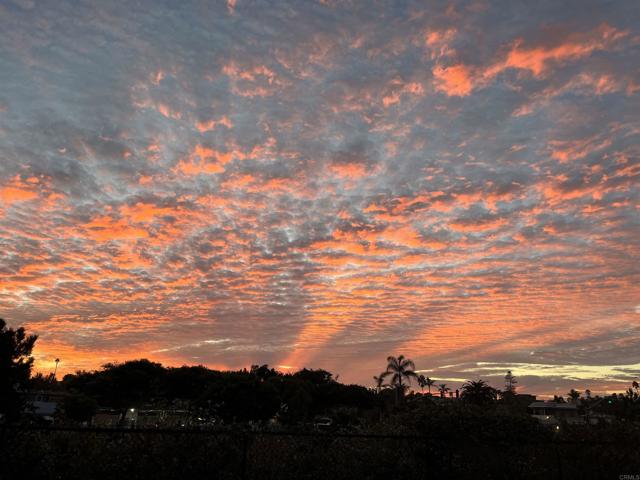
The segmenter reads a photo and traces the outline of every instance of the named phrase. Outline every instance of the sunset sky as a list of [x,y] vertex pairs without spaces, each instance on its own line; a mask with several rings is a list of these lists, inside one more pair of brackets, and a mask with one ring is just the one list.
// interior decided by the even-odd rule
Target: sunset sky
[[391,354],[411,357],[422,372],[455,388],[465,379],[482,377],[497,387],[508,368],[519,378],[521,391],[550,394],[577,390],[623,391],[640,373],[640,10],[636,1],[427,2],[417,1],[84,1],[0,0],[0,317],[40,335],[35,352],[37,370],[49,373],[59,356],[61,373],[97,368],[106,362],[145,357],[169,365],[196,364],[233,369],[263,362],[281,368],[322,367],[340,375],[340,381],[371,385]]

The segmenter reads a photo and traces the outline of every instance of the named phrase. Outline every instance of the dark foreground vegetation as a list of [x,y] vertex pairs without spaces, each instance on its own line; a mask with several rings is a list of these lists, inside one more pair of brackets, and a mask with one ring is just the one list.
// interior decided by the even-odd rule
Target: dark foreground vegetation
[[58,430],[0,429],[0,447],[4,461],[0,465],[0,478],[129,479],[234,479],[334,479],[508,478],[529,479],[577,478],[613,478],[639,471],[638,431],[598,431],[598,440],[590,440],[593,434],[571,430],[559,437],[551,438],[523,420],[493,415],[487,418],[471,413],[433,411],[428,408],[421,413],[429,424],[439,424],[430,435],[398,434],[411,429],[390,422],[372,429],[368,434],[285,432],[276,430],[246,431],[239,427],[212,431],[168,430]]
[[[0,416],[0,480],[19,478],[66,479],[232,479],[303,479],[534,478],[613,478],[640,473],[640,436],[638,388],[635,382],[626,394],[607,399],[586,397],[580,406],[589,416],[599,412],[590,406],[601,406],[608,421],[544,425],[532,416],[513,389],[498,391],[482,381],[468,381],[454,397],[443,384],[431,395],[432,380],[416,374],[410,359],[389,357],[387,369],[376,380],[376,388],[341,384],[327,371],[306,369],[287,375],[263,365],[233,372],[213,371],[201,366],[170,368],[145,360],[106,365],[99,370],[68,375],[59,382],[54,376],[31,375],[31,352],[36,340],[21,329],[11,331],[0,319]],[[35,415],[36,398],[56,399],[57,408],[50,416]],[[406,393],[412,379],[428,393]],[[568,402],[578,402],[579,393],[571,391]]]

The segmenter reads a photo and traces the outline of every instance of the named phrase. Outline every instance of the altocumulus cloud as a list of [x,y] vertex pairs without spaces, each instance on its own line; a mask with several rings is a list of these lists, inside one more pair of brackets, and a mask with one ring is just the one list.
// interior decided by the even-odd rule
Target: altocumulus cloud
[[527,388],[547,393],[568,388],[617,389],[639,373],[640,309],[639,116],[640,19],[635,2],[451,2],[217,2],[17,1],[0,3],[0,310],[12,324],[24,324],[39,334],[38,367],[46,370],[58,356],[66,370],[93,368],[104,362],[144,356],[170,364],[197,363],[233,369],[255,363],[328,368],[350,381],[368,383],[388,354],[405,353],[422,369],[453,382],[479,375],[497,379],[508,367],[522,371]]

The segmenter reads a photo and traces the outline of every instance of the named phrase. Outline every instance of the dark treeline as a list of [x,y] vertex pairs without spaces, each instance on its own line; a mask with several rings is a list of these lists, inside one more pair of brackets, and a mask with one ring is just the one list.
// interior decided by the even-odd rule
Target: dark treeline
[[83,420],[99,406],[117,409],[144,408],[187,409],[200,418],[219,423],[277,420],[288,424],[312,420],[315,416],[328,412],[356,417],[376,407],[377,399],[375,393],[360,385],[345,385],[336,381],[329,371],[304,369],[292,374],[284,374],[264,365],[238,371],[215,371],[202,366],[185,366],[177,368],[166,368],[159,364],[142,359],[118,364],[107,364],[100,370],[67,375],[57,386],[70,394],[66,401],[67,412],[74,419]]
[[[31,374],[33,359],[31,355],[37,336],[27,334],[23,328],[11,329],[0,318],[0,422],[13,421],[26,418],[34,399],[33,392],[58,392],[55,423],[90,424],[97,412],[107,409],[122,412],[122,422],[126,410],[154,410],[186,412],[190,427],[252,422],[292,425],[316,422],[319,416],[333,425],[370,428],[387,425],[414,432],[422,411],[430,411],[433,428],[435,416],[445,418],[451,411],[461,418],[478,415],[486,419],[496,415],[509,416],[523,430],[536,433],[539,425],[528,415],[527,406],[533,397],[515,394],[516,379],[508,372],[505,390],[497,390],[482,380],[469,380],[455,394],[444,384],[416,373],[414,362],[401,356],[387,358],[386,370],[374,377],[376,388],[341,384],[330,371],[306,369],[293,373],[283,373],[265,365],[256,365],[237,371],[218,371],[199,366],[165,367],[158,363],[143,359],[116,364],[110,363],[95,371],[82,371],[67,375],[59,382],[54,375]],[[572,389],[567,395],[567,401],[576,405],[579,413],[584,416],[597,413],[621,420],[634,422],[640,419],[640,386],[635,381],[626,393],[606,397],[593,397],[587,389],[584,396]],[[395,425],[396,419],[410,411],[415,419]],[[412,383],[421,393],[411,392]],[[564,402],[564,398],[556,397],[555,402]],[[532,428],[523,428],[528,423]]]

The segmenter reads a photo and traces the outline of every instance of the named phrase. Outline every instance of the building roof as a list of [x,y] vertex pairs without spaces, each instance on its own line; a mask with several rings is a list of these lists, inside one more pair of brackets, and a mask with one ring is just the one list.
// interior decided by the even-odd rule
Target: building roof
[[540,401],[535,401],[528,405],[528,408],[541,408],[561,410],[576,410],[578,405],[571,403],[563,403]]

